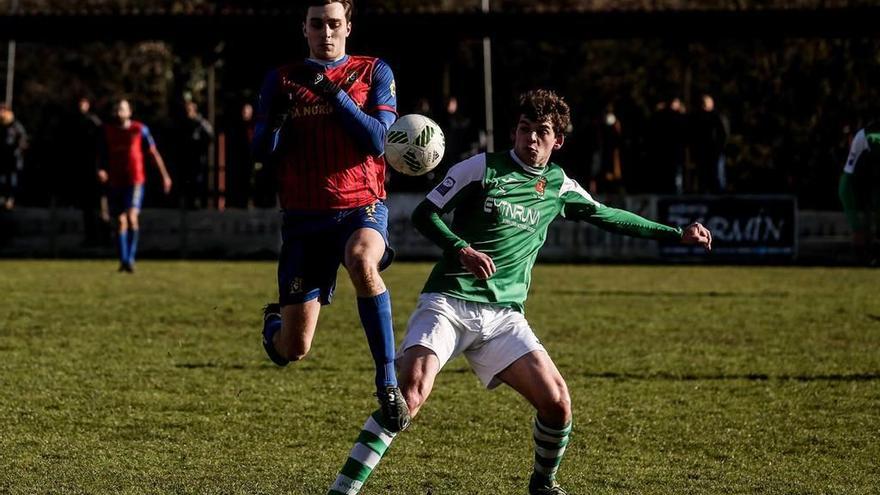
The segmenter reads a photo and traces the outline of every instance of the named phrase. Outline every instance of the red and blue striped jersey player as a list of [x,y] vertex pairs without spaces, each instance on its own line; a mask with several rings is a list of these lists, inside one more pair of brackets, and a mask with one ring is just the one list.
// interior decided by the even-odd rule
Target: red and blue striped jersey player
[[132,119],[132,111],[129,103],[125,98],[115,100],[113,107],[113,121],[104,124],[100,134],[98,178],[101,182],[109,184],[108,199],[111,215],[117,218],[118,234],[118,251],[120,262],[120,271],[133,273],[139,236],[139,213],[142,206],[145,178],[144,162],[146,149],[161,174],[165,195],[170,192],[172,181],[148,127],[141,122]]
[[310,349],[322,305],[331,304],[339,264],[345,266],[356,291],[358,311],[376,367],[375,381],[380,407],[378,413],[389,430],[400,431],[409,424],[409,413],[398,386],[394,365],[395,348],[390,297],[379,272],[390,264],[394,254],[388,243],[385,183],[384,141],[386,132],[397,116],[394,76],[389,66],[379,58],[346,54],[346,40],[351,32],[352,0],[311,0],[306,2],[303,32],[309,47],[309,58],[269,72],[264,81],[257,110],[254,145],[255,159],[270,163],[277,171],[282,212],[282,245],[278,266],[279,304],[268,304],[264,311],[263,344],[270,359],[280,367],[303,358]]

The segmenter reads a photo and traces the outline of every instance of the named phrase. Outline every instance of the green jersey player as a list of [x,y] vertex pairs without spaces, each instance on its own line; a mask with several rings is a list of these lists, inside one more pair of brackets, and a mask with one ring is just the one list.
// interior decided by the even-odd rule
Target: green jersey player
[[852,140],[847,161],[839,182],[839,195],[848,223],[852,229],[856,255],[860,262],[877,265],[880,258],[880,123],[871,123],[857,133]]
[[[528,488],[530,494],[566,494],[555,479],[572,427],[571,404],[566,382],[532,331],[523,313],[535,259],[546,238],[548,226],[557,217],[588,222],[615,233],[711,247],[711,234],[702,225],[692,224],[683,230],[655,223],[637,215],[599,204],[558,166],[549,161],[551,153],[562,146],[570,118],[568,105],[552,91],[538,90],[523,94],[518,107],[513,150],[498,153],[480,154],[454,165],[443,180],[414,211],[413,220],[419,231],[442,248],[444,255],[429,276],[409,324],[397,358],[401,388],[412,417],[416,415],[432,390],[436,375],[450,359],[463,354],[483,384],[490,389],[504,383],[516,390],[537,410],[532,429],[535,446],[534,468]],[[328,494],[357,494],[396,434],[382,426],[380,415],[370,417]],[[452,211],[454,215],[451,226],[443,222],[441,214]]]

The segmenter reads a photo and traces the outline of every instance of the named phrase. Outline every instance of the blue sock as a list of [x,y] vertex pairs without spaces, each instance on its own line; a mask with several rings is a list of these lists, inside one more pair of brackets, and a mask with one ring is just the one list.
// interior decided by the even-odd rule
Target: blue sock
[[118,232],[118,243],[119,257],[121,264],[128,264],[129,254],[128,230]]
[[363,325],[376,368],[376,387],[397,386],[397,380],[394,366],[395,348],[390,295],[387,290],[381,294],[371,297],[357,297],[359,315]]
[[129,237],[128,262],[129,265],[134,265],[135,259],[139,237],[139,230],[135,229],[129,229]]

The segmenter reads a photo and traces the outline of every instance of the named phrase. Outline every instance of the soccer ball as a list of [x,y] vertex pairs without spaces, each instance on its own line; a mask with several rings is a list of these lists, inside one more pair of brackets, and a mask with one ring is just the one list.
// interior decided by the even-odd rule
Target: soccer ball
[[431,119],[419,114],[411,114],[400,117],[386,132],[385,159],[394,169],[403,174],[411,176],[423,175],[436,167],[442,159],[445,149],[445,137],[439,125]]

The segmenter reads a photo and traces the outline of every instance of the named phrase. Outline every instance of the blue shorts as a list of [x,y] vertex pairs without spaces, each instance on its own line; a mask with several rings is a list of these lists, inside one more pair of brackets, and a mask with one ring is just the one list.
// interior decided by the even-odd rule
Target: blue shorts
[[388,209],[381,201],[357,208],[328,212],[289,210],[283,211],[282,244],[278,267],[279,302],[281,306],[301,303],[318,298],[322,305],[330,304],[335,288],[338,268],[344,261],[346,243],[355,231],[362,228],[371,228],[380,233],[385,241],[386,250],[378,269],[383,270],[391,264],[395,253],[388,243],[387,229]]
[[139,184],[130,186],[114,187],[110,188],[108,196],[109,207],[111,215],[117,216],[132,208],[140,210],[142,206],[144,188],[143,184]]

